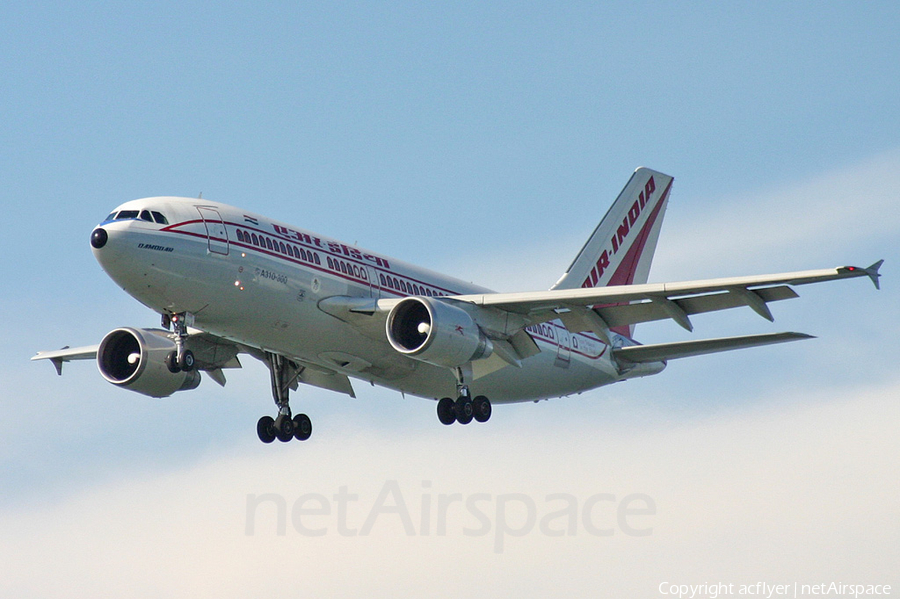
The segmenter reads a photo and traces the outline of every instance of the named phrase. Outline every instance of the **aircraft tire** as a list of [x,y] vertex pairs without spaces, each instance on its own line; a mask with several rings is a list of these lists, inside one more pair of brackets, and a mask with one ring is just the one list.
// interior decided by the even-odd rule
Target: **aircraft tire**
[[454,410],[456,419],[459,423],[464,425],[468,424],[472,421],[474,413],[473,410],[473,401],[466,397],[459,397],[454,404]]
[[492,407],[488,398],[484,396],[476,396],[473,401],[473,413],[474,419],[480,423],[486,422],[490,419],[492,412]]
[[177,353],[174,351],[172,351],[167,354],[165,359],[165,363],[168,369],[171,373],[176,374],[182,370],[178,364]]
[[298,414],[293,418],[294,432],[294,437],[299,441],[304,441],[310,438],[312,431],[311,419],[305,414]]
[[437,408],[437,414],[440,422],[445,425],[452,425],[456,420],[456,416],[454,410],[454,401],[448,397],[444,397],[438,401]]
[[182,356],[178,361],[178,365],[180,369],[186,372],[189,372],[193,370],[195,365],[195,358],[191,350],[186,350]]
[[259,439],[264,443],[272,443],[276,437],[274,424],[274,420],[269,416],[264,416],[259,419],[257,426],[257,431]]
[[275,434],[279,441],[287,443],[294,438],[294,423],[292,419],[285,416],[280,416],[274,425],[276,430]]

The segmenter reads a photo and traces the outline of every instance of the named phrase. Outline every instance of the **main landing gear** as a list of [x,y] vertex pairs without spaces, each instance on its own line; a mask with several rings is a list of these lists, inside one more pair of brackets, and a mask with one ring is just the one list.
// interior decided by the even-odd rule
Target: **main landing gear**
[[468,386],[465,381],[471,376],[470,369],[457,368],[457,397],[455,401],[449,397],[444,397],[438,401],[437,410],[438,420],[445,425],[450,425],[456,422],[464,425],[470,423],[473,419],[479,422],[487,422],[491,416],[492,408],[489,398],[481,395],[471,398]]
[[278,409],[278,416],[274,419],[269,416],[264,416],[258,421],[257,432],[260,440],[264,443],[272,443],[276,438],[283,442],[287,442],[294,438],[300,441],[307,440],[311,435],[312,430],[311,421],[307,415],[301,414],[292,417],[289,401],[290,388],[298,374],[296,368],[285,361],[284,357],[267,351],[266,356],[271,375],[271,383],[274,400]]
[[165,359],[165,363],[169,371],[173,373],[177,373],[183,371],[188,372],[193,370],[195,366],[195,360],[193,352],[185,348],[185,341],[188,337],[187,328],[187,313],[178,313],[171,316],[167,314],[163,315],[162,320],[163,326],[168,329],[170,325],[174,325],[175,341],[176,349],[168,354]]

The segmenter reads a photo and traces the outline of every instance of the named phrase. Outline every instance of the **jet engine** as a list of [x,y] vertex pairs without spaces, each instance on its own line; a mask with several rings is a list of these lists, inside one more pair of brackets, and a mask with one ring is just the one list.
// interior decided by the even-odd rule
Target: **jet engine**
[[439,366],[454,368],[474,360],[490,357],[494,347],[472,318],[466,311],[447,302],[427,297],[410,297],[401,301],[390,311],[386,323],[386,333],[391,346],[399,352],[415,359]]
[[105,379],[114,385],[152,397],[168,397],[177,391],[195,389],[200,383],[200,373],[195,371],[172,373],[165,364],[166,355],[175,349],[175,342],[167,336],[167,332],[147,329],[119,328],[107,334],[100,343],[97,355],[98,368]]

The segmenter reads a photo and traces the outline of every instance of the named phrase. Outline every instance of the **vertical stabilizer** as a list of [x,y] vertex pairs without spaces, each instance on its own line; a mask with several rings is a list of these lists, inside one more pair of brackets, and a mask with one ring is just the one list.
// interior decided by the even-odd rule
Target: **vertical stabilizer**
[[[569,268],[552,289],[570,289],[582,287],[597,287],[646,283],[674,178],[662,173],[641,167],[637,169]],[[631,336],[633,326],[616,332]]]

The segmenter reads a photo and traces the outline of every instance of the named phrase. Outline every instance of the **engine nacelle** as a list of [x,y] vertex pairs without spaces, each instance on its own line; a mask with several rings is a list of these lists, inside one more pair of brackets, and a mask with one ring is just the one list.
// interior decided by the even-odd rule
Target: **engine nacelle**
[[200,383],[201,377],[198,371],[171,373],[165,363],[166,354],[176,349],[174,341],[166,336],[166,332],[146,329],[118,328],[107,334],[100,343],[97,355],[98,368],[103,377],[112,384],[152,397],[168,397],[177,391],[195,389]]
[[410,297],[399,302],[389,313],[386,323],[386,333],[389,341],[395,350],[418,360],[443,367],[454,368],[475,360],[489,357],[493,350],[492,344],[467,312],[447,302],[427,297]]

